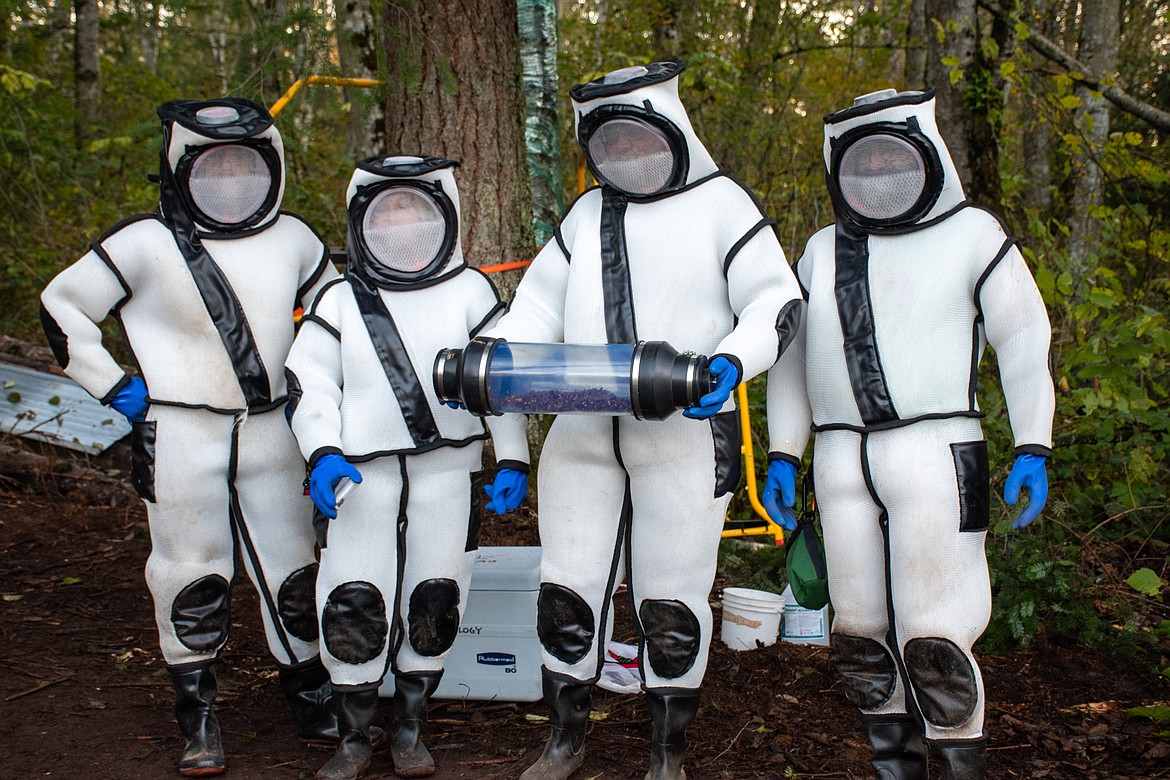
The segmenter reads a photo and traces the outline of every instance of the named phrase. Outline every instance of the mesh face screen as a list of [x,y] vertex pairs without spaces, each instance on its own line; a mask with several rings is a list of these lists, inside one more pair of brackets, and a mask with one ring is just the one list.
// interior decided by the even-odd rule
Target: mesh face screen
[[407,188],[391,188],[378,193],[365,211],[362,224],[364,241],[372,256],[378,263],[395,272],[408,274],[420,272],[433,262],[444,244],[447,228],[446,220],[437,204],[423,193]]
[[912,208],[922,194],[926,183],[925,162],[920,152],[908,141],[892,135],[875,134],[861,138],[846,149],[839,163],[838,184],[846,203],[858,214],[866,218],[886,220],[904,215]]
[[260,152],[250,147],[237,145],[225,145],[214,147],[198,156],[192,165],[188,181],[188,187],[194,204],[203,214],[222,224],[239,224],[253,216],[264,204],[272,185],[271,174]]
[[674,168],[675,156],[666,137],[656,129],[637,120],[625,119],[613,119],[599,126],[588,141],[588,153],[599,174],[605,181],[623,192],[635,195],[647,195],[659,192],[669,184]]

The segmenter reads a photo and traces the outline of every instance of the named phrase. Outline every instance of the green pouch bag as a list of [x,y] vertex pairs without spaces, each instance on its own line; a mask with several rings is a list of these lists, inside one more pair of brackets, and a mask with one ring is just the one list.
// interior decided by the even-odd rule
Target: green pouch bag
[[803,489],[805,496],[805,508],[798,521],[797,529],[789,534],[785,541],[786,549],[786,575],[794,597],[799,605],[808,609],[819,610],[829,602],[828,578],[823,544],[815,528],[815,502],[808,499],[807,476]]

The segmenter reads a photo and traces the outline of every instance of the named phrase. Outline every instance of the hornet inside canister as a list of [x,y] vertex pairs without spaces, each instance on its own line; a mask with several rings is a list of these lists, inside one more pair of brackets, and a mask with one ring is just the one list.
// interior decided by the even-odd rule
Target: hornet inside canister
[[708,357],[680,352],[664,341],[598,345],[523,343],[492,339],[475,339],[462,349],[450,348],[437,353],[432,380],[440,402],[460,404],[477,416],[514,413],[631,415],[639,419],[663,420],[677,410],[695,406],[712,385]]

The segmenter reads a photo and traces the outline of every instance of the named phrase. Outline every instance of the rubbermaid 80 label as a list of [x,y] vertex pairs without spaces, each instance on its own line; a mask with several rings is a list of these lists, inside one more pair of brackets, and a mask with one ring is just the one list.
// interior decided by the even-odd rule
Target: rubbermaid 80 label
[[475,657],[478,664],[494,666],[513,666],[516,662],[516,658],[514,654],[502,653],[480,653]]

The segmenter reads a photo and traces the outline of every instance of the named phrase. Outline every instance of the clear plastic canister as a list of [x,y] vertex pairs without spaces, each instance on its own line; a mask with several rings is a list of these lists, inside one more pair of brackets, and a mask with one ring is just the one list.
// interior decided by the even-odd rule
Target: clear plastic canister
[[594,345],[498,342],[488,365],[488,396],[492,410],[497,413],[582,413],[628,415],[633,413],[630,376],[635,344]]
[[445,349],[436,356],[433,383],[440,402],[461,404],[469,411],[479,416],[518,413],[629,415],[642,419],[664,419],[676,410],[693,406],[711,387],[707,357],[679,352],[665,342],[640,342],[636,344],[601,344],[527,343],[477,338],[461,349]]

